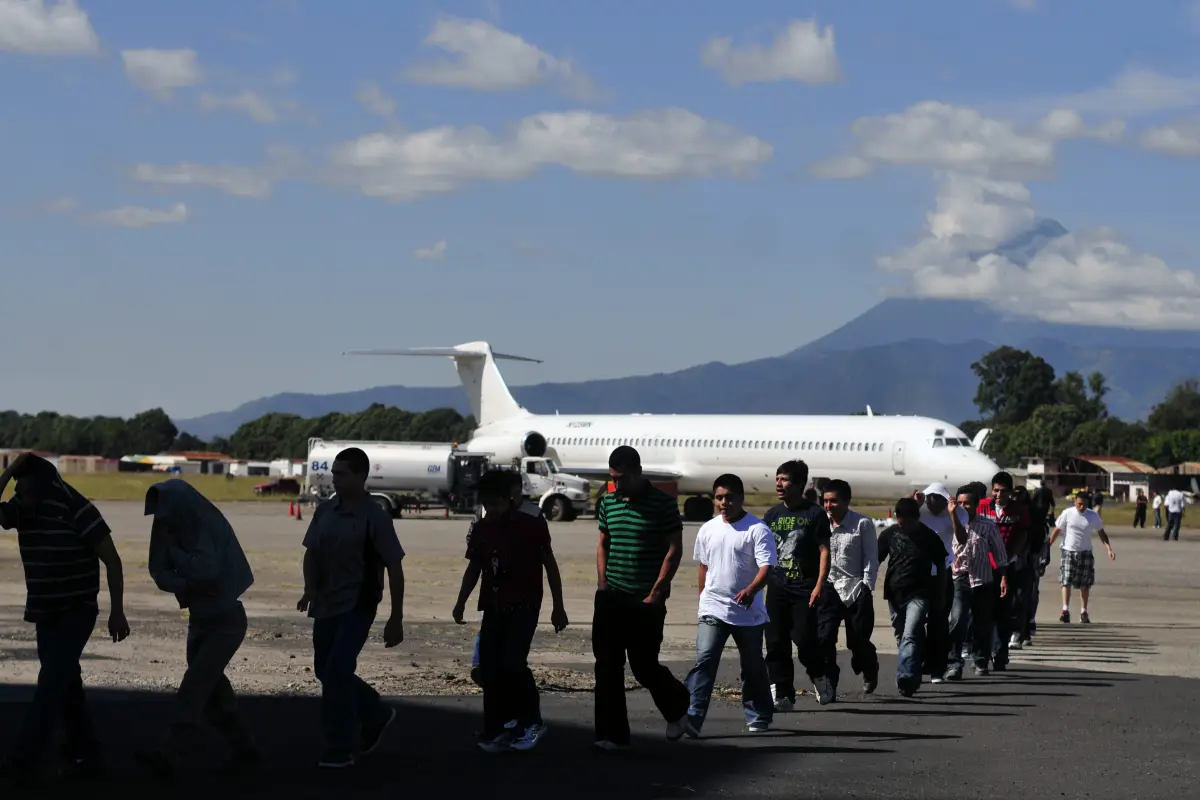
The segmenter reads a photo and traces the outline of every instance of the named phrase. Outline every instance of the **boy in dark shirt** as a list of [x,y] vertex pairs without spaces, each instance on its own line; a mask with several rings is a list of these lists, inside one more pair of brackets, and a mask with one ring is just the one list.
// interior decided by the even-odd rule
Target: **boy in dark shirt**
[[[777,712],[793,711],[795,700],[794,673],[791,648],[795,642],[798,657],[814,685],[819,702],[824,705],[835,701],[839,670],[836,659],[837,634],[841,619],[841,601],[826,580],[829,574],[831,529],[827,514],[822,507],[805,498],[805,487],[808,481],[808,466],[802,461],[788,461],[777,469],[776,492],[782,502],[765,513],[763,520],[775,535],[779,563],[772,571],[766,594],[766,603],[769,616],[766,632],[766,658]],[[868,682],[865,690],[869,693],[875,687]]]
[[[503,471],[490,471],[480,478],[479,494],[486,514],[473,527],[467,549],[468,564],[453,615],[457,624],[464,624],[465,604],[482,575],[483,580],[478,608],[484,612],[479,637],[480,670],[484,694],[484,732],[478,746],[489,753],[532,750],[546,731],[540,714],[538,690],[527,661],[532,639],[537,626],[542,600],[542,577],[544,568],[554,604],[551,619],[556,633],[567,627],[560,572],[553,554],[548,526],[544,517],[526,514],[512,505],[509,478]],[[515,719],[517,723],[514,731],[505,724]]]
[[904,697],[911,697],[921,685],[925,626],[932,614],[944,614],[942,585],[948,553],[940,537],[920,521],[920,506],[914,498],[903,498],[896,503],[895,513],[898,523],[881,532],[878,542],[879,562],[889,561],[884,582],[884,597],[888,602],[898,647],[897,688]]

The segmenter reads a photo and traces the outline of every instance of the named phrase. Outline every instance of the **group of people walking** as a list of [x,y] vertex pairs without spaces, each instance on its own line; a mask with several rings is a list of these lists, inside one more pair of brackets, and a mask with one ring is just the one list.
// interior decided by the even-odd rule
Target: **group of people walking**
[[[1009,650],[1028,644],[1036,629],[1037,585],[1052,543],[1062,534],[1063,622],[1069,622],[1069,590],[1081,591],[1083,623],[1094,574],[1090,535],[1095,532],[1115,559],[1102,523],[1083,497],[1059,516],[1047,536],[1054,499],[1044,488],[1028,496],[1006,472],[951,493],[938,483],[895,503],[895,522],[877,534],[874,521],[852,509],[852,487],[841,479],[822,484],[817,501],[806,495],[808,466],[791,460],[776,470],[777,504],[760,519],[746,511],[744,485],[736,474],[721,475],[713,485],[715,516],[698,531],[695,546],[698,623],[696,663],[682,682],[659,660],[668,603],[683,554],[683,528],[676,500],[643,478],[638,451],[624,445],[611,452],[608,471],[615,488],[598,503],[597,580],[591,634],[595,663],[595,746],[609,752],[631,744],[624,679],[626,662],[667,723],[667,739],[697,738],[704,726],[724,646],[732,637],[739,653],[746,732],[768,731],[776,713],[794,711],[797,695],[793,647],[821,705],[837,702],[840,680],[836,642],[843,627],[852,669],[869,695],[878,686],[880,665],[872,639],[879,565],[888,563],[882,589],[899,653],[895,681],[898,693],[912,698],[928,675],[934,683],[961,679],[967,658],[980,676],[1007,666]],[[36,626],[41,667],[34,699],[3,775],[20,784],[36,779],[62,723],[66,770],[84,776],[99,772],[103,761],[84,695],[79,659],[97,621],[100,563],[105,565],[110,601],[109,632],[115,643],[127,638],[122,561],[100,512],[37,455],[26,455],[0,474],[0,494],[15,477],[14,499],[0,505],[0,527],[17,530],[28,590],[25,619]],[[391,610],[383,630],[385,647],[404,642],[404,553],[391,518],[366,493],[369,459],[360,448],[339,452],[330,470],[336,494],[315,511],[304,538],[303,591],[296,608],[311,617],[314,670],[322,691],[321,713],[325,744],[319,766],[344,769],[376,749],[397,713],[354,671],[387,589]],[[145,514],[152,518],[148,570],[156,585],[189,611],[186,670],[176,693],[174,715],[157,747],[135,753],[138,762],[162,778],[172,778],[204,722],[212,724],[229,745],[233,770],[253,768],[261,759],[225,671],[247,633],[247,617],[240,599],[255,579],[234,531],[219,510],[184,480],[156,483],[146,494]],[[528,658],[548,583],[555,632],[569,626],[548,524],[536,507],[524,502],[510,471],[485,473],[478,488],[482,510],[467,535],[467,564],[452,618],[463,625],[466,605],[478,586],[481,619],[473,667],[484,694],[483,751],[533,750],[546,731]]]

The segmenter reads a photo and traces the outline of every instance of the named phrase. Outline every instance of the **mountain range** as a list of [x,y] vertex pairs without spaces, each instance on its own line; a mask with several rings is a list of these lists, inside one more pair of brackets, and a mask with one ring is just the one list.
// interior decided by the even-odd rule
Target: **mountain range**
[[[534,413],[693,413],[850,414],[871,406],[876,413],[925,415],[954,423],[979,416],[973,402],[977,381],[969,365],[997,346],[1008,345],[1031,351],[1047,360],[1058,371],[1101,372],[1107,377],[1109,412],[1124,419],[1143,419],[1175,383],[1200,374],[1200,332],[1139,330],[1058,324],[1003,314],[978,301],[890,298],[828,334],[784,355],[735,364],[711,362],[675,372],[614,379],[510,387],[517,401]],[[332,412],[356,412],[376,402],[416,411],[448,406],[467,414],[466,396],[460,386],[437,388],[387,386],[327,395],[285,393],[254,400],[231,410],[175,422],[178,428],[205,439],[231,434],[239,425],[270,412],[287,412],[310,418]],[[1030,229],[992,251],[1024,267],[1042,246],[1067,231],[1054,220],[1040,220]]]

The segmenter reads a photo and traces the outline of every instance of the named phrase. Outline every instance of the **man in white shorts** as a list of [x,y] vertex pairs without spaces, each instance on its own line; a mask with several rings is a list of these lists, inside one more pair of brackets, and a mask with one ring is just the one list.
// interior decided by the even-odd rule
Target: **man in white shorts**
[[1099,514],[1089,507],[1090,497],[1082,492],[1076,496],[1073,507],[1066,508],[1056,521],[1048,543],[1051,546],[1061,533],[1063,538],[1060,554],[1060,583],[1062,587],[1063,609],[1059,619],[1063,623],[1070,623],[1070,595],[1072,587],[1079,590],[1081,599],[1081,622],[1089,624],[1088,603],[1090,590],[1094,582],[1095,567],[1091,534],[1097,534],[1107,551],[1111,561],[1116,559]]

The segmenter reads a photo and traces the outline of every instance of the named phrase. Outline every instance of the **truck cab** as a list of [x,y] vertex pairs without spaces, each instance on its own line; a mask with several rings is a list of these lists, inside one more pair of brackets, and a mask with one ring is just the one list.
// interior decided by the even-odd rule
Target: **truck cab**
[[520,471],[524,495],[541,507],[547,518],[552,521],[570,521],[587,510],[590,498],[590,485],[588,481],[578,476],[559,472],[553,461],[543,457],[525,457],[513,461],[511,468]]

